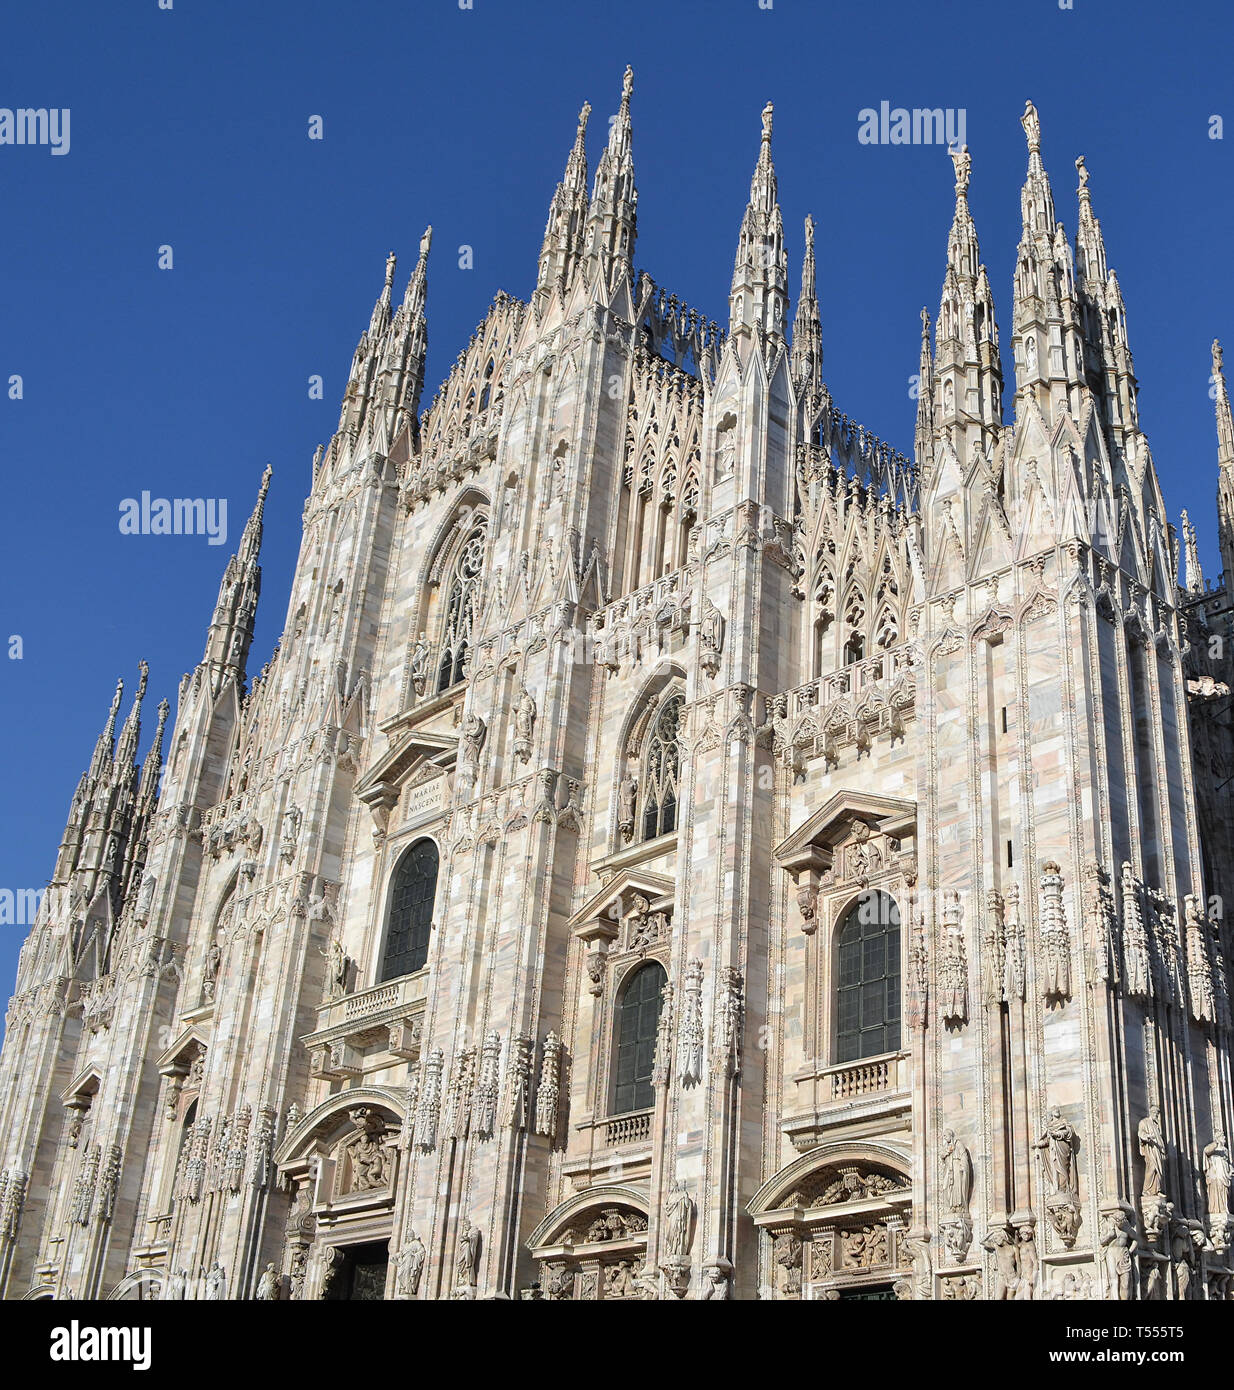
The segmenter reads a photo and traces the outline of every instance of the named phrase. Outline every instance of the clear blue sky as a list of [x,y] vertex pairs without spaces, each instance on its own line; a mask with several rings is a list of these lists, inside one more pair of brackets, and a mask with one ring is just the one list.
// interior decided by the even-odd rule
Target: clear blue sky
[[[1030,0],[842,4],[745,0],[478,0],[466,11],[452,1],[178,0],[165,12],[152,0],[44,0],[7,9],[0,66],[0,107],[69,107],[71,152],[0,145],[0,384],[20,373],[25,399],[0,391],[0,455],[4,492],[0,636],[22,635],[24,659],[0,659],[3,811],[0,888],[42,887],[49,876],[73,788],[90,755],[118,674],[132,687],[139,657],[151,663],[145,745],[157,703],[198,660],[229,544],[118,533],[119,501],[147,489],[157,496],[228,497],[233,541],[268,461],[273,464],[255,666],[264,660],[282,627],[313,448],[331,436],[352,351],[380,287],[387,251],[398,250],[400,294],[426,222],[436,228],[429,282],[429,395],[499,287],[524,298],[532,287],[545,214],[585,98],[594,106],[589,151],[593,169],[627,61],[634,65],[634,155],[640,198],[636,265],[711,317],[722,318],[764,101],[775,101],[775,154],[796,291],[804,214],[816,216],[826,378],[840,407],[911,452],[920,306],[937,309],[952,202],[952,167],[940,148],[859,145],[858,111],[880,105],[964,108],[973,165],[971,202],[1007,343],[1025,147],[1018,119],[1028,96],[1041,110],[1044,156],[1067,233],[1075,231],[1075,155],[1086,154],[1095,206],[1126,298],[1143,414],[1173,517],[1186,505],[1200,525],[1203,557],[1214,573],[1215,434],[1207,381],[1212,336],[1234,341],[1234,295],[1228,270],[1234,209],[1234,11],[1227,0],[1185,3]],[[9,995],[23,927],[0,927],[0,991]],[[159,245],[174,247],[174,270],[155,268]],[[325,401],[308,399],[311,373],[324,375]],[[474,247],[474,270],[457,269],[459,245]],[[1210,115],[1224,116],[1227,139],[1209,139]],[[324,117],[324,140],[306,137],[313,114]]]

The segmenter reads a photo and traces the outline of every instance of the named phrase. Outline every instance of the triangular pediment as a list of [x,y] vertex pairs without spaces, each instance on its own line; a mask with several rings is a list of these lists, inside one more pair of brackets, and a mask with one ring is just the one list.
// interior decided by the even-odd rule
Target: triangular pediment
[[420,774],[421,766],[427,764],[442,770],[457,757],[458,736],[418,731],[411,731],[398,740],[364,775],[356,787],[356,796],[366,804],[387,799],[393,800],[402,784]]
[[845,788],[837,792],[776,848],[774,857],[783,867],[791,869],[829,857],[835,845],[856,820],[888,834],[901,836],[916,828],[917,803]]
[[575,931],[602,918],[616,923],[619,913],[610,913],[609,909],[615,904],[619,904],[624,895],[629,892],[639,893],[648,899],[653,908],[658,900],[673,895],[676,885],[672,878],[633,866],[619,871],[570,918],[568,928]]

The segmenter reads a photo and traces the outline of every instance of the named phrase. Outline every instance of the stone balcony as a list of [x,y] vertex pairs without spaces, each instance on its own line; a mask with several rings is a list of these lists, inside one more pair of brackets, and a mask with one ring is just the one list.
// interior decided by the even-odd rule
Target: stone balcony
[[421,1023],[426,1001],[429,972],[425,969],[327,1002],[318,1011],[317,1028],[301,1040],[310,1051],[312,1076],[322,1079],[341,1080],[357,1078],[370,1071],[381,1069],[402,1060],[413,1062],[419,1059]]
[[906,1052],[896,1052],[837,1065],[803,1069],[793,1079],[797,1089],[797,1105],[784,1120],[783,1129],[798,1150],[810,1149],[820,1142],[826,1130],[857,1125],[872,1132],[899,1125],[911,1108],[911,1055]]

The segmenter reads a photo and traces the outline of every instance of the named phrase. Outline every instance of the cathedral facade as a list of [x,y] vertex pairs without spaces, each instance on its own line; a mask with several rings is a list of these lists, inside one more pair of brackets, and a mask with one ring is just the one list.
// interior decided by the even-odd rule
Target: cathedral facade
[[[422,408],[430,234],[397,306],[394,259],[353,359],[336,435],[315,455],[286,627],[261,674],[248,676],[268,475],[220,589],[203,656],[138,762],[144,671],[127,712],[120,688],[72,806],[49,890],[23,949],[0,1062],[0,1285],[5,1297],[228,1299],[1215,1299],[1231,1289],[1230,865],[1229,600],[1201,575],[1191,525],[1171,526],[1138,406],[1124,305],[1080,160],[1075,243],[1057,218],[1032,104],[1010,338],[1001,341],[968,201],[969,155],[954,150],[955,203],[938,317],[923,316],[914,458],[844,415],[826,388],[811,221],[793,314],[767,107],[722,328],[636,270],[630,74],[590,182],[585,109],[550,211],[530,301],[500,293],[426,408]],[[1234,431],[1219,350],[1214,347],[1221,559],[1234,577]]]

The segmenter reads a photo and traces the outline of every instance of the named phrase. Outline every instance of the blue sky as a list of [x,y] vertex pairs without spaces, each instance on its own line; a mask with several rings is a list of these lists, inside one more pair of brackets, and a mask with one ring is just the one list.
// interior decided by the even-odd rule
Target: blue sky
[[[308,3],[154,0],[10,6],[0,56],[0,107],[69,107],[70,153],[0,145],[0,466],[4,492],[0,637],[22,636],[22,660],[0,658],[1,888],[41,887],[49,876],[74,784],[88,760],[118,674],[132,687],[139,657],[151,663],[146,741],[158,702],[199,659],[221,572],[268,461],[273,465],[255,667],[265,659],[283,624],[313,448],[332,432],[352,351],[380,287],[387,251],[398,251],[400,295],[426,222],[436,229],[430,271],[428,397],[499,287],[524,298],[531,290],[546,211],[585,98],[594,105],[589,153],[593,170],[627,61],[634,65],[634,157],[640,197],[636,265],[711,317],[722,318],[764,101],[776,103],[774,146],[795,288],[806,212],[816,216],[826,379],[840,408],[911,453],[921,305],[936,311],[952,204],[952,166],[939,147],[859,144],[859,111],[880,104],[963,109],[974,171],[970,198],[1007,343],[1025,147],[1018,118],[1029,96],[1041,111],[1044,156],[1068,235],[1075,229],[1075,155],[1086,154],[1094,203],[1126,298],[1143,415],[1173,516],[1188,506],[1214,577],[1215,434],[1207,381],[1212,336],[1234,342],[1234,293],[1227,267],[1234,214],[1234,13],[1226,0],[1162,5],[1098,0],[853,4],[750,0],[569,0]],[[119,502],[146,490],[157,496],[227,497],[230,541],[119,534]],[[0,992],[10,993],[24,927],[0,926]],[[324,376],[325,400],[309,400],[311,374]],[[1211,115],[1223,116],[1229,137],[1209,139]],[[174,269],[157,269],[159,246],[173,246]],[[459,246],[473,247],[474,269],[458,269]],[[324,140],[308,140],[311,116],[323,117]],[[23,399],[7,399],[11,375],[23,377]]]

